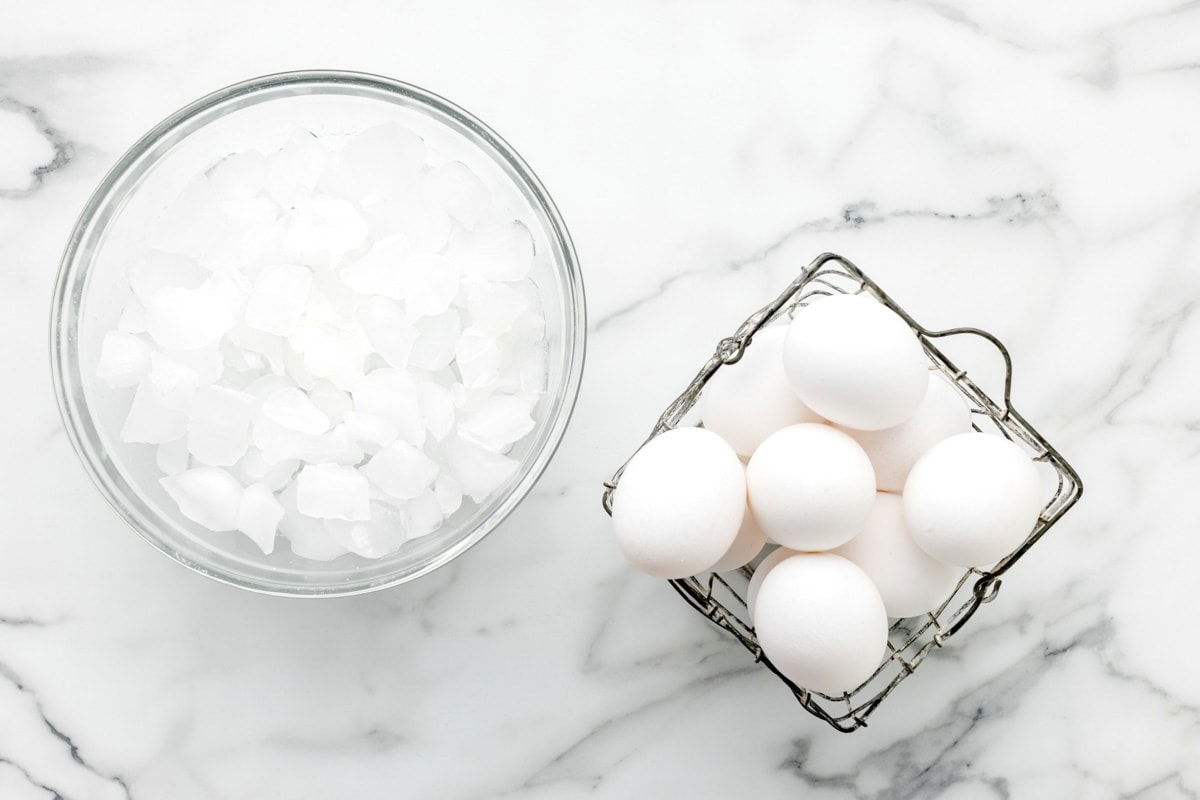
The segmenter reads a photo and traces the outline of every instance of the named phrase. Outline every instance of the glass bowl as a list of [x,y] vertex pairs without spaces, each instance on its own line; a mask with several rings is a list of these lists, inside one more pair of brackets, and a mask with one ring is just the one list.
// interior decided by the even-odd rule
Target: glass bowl
[[[558,211],[541,183],[517,153],[485,124],[457,106],[420,88],[383,77],[349,72],[307,71],[264,76],[217,91],[176,112],[139,140],[105,177],[84,208],[67,244],[54,293],[51,324],[51,358],[55,389],[66,432],[90,476],[113,509],[151,545],[187,567],[219,581],[255,591],[286,596],[335,596],[366,592],[407,582],[450,562],[490,533],[528,493],[551,459],[568,423],[582,375],[586,326],[583,284],[572,243]],[[350,553],[327,562],[304,560],[282,545],[266,556],[242,534],[209,532],[181,516],[156,479],[153,445],[123,443],[118,435],[131,393],[108,388],[95,378],[100,340],[114,325],[127,289],[126,258],[144,243],[146,230],[187,181],[228,154],[252,147],[276,148],[298,127],[332,138],[393,120],[425,137],[432,156],[465,162],[529,224],[536,248],[532,277],[546,322],[547,373],[545,391],[534,412],[536,427],[508,453],[520,463],[513,476],[480,505],[467,504],[438,530],[374,561]]]

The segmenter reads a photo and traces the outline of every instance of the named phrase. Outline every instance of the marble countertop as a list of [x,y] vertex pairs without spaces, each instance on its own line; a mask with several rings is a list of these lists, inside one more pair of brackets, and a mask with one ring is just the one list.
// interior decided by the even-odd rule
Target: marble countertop
[[[594,3],[222,2],[8,3],[0,13],[0,328],[6,389],[0,402],[0,798],[90,800],[460,797],[1171,798],[1200,796],[1200,596],[1195,589],[1200,433],[1200,6],[1176,0],[1082,4],[1032,2]],[[52,395],[46,341],[49,299],[60,252],[84,199],[123,150],[166,113],[215,88],[256,74],[316,66],[374,71],[431,88],[484,118],[526,157],[554,195],[574,236],[586,275],[591,323],[587,370],[577,411],[559,454],[530,498],[468,557],[413,585],[345,600],[302,602],[256,596],[203,579],[161,557],[122,526],[90,484],[63,434]],[[600,504],[601,485],[722,337],[824,249],[853,258],[927,326],[978,325],[1000,336],[1016,360],[1014,402],[1076,465],[1089,487],[1084,501],[1006,576],[1001,594],[887,701],[863,731],[841,736],[801,711],[784,687],[678,599],[666,584],[637,574],[619,558]]]

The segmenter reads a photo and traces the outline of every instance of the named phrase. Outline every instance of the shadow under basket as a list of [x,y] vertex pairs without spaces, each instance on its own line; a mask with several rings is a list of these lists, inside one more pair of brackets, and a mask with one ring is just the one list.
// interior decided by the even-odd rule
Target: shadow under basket
[[[954,591],[935,610],[922,616],[897,620],[889,628],[887,653],[873,675],[857,688],[836,697],[805,689],[783,676],[762,651],[749,618],[744,594],[754,566],[723,574],[711,573],[669,581],[673,587],[692,607],[735,638],[762,664],[785,683],[805,709],[840,731],[851,732],[867,725],[867,718],[929,654],[959,631],[981,605],[994,599],[1001,584],[1000,578],[1079,500],[1083,487],[1077,472],[1011,405],[1012,362],[1007,349],[991,334],[972,327],[933,331],[920,325],[850,261],[829,252],[815,258],[778,298],[749,317],[733,335],[720,341],[713,355],[683,392],[662,414],[647,441],[682,424],[691,424],[689,416],[709,379],[722,367],[738,362],[760,328],[789,316],[819,295],[866,293],[898,314],[917,335],[933,366],[959,389],[971,409],[974,428],[982,431],[990,425],[1056,474],[1056,486],[1033,528],[1020,546],[989,568],[965,570]],[[942,351],[953,341],[974,342],[974,356],[980,356],[980,342],[1001,356],[1003,371],[997,384],[1002,400],[995,400],[963,370]],[[621,467],[605,486],[603,507],[611,515],[613,497],[625,467]]]

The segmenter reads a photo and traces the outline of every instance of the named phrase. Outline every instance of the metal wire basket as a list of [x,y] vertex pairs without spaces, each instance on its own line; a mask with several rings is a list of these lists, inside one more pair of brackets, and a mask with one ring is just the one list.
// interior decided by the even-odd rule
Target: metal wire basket
[[[775,300],[749,317],[733,335],[719,341],[715,352],[680,396],[669,405],[653,428],[649,440],[681,424],[697,402],[708,380],[722,367],[738,362],[760,328],[791,314],[817,296],[838,293],[866,293],[893,310],[914,330],[932,363],[959,389],[970,405],[976,430],[992,424],[1000,433],[1026,450],[1032,459],[1049,465],[1057,475],[1057,488],[1044,507],[1032,531],[1017,548],[988,569],[966,569],[953,592],[935,610],[923,616],[898,620],[890,626],[887,654],[873,675],[857,688],[835,697],[800,687],[781,674],[761,650],[750,622],[743,592],[755,568],[751,565],[725,576],[713,573],[668,581],[691,606],[739,641],[759,662],[781,679],[805,709],[840,731],[851,732],[863,726],[881,702],[937,648],[959,631],[981,605],[994,599],[1001,584],[1000,578],[1081,498],[1082,484],[1078,474],[1065,460],[1011,405],[1012,360],[1006,348],[991,334],[969,326],[933,332],[917,323],[853,263],[838,255],[826,253],[815,258]],[[935,341],[957,336],[977,337],[993,345],[1004,361],[1003,391],[1000,403],[989,396],[936,346]],[[613,498],[624,470],[624,464],[605,485],[603,507],[611,516]]]

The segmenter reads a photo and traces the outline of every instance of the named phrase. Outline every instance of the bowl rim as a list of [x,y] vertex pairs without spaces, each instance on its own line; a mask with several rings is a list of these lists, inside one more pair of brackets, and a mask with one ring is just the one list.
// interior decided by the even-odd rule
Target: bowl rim
[[[478,118],[449,100],[416,85],[372,73],[329,69],[310,69],[267,74],[234,83],[207,94],[173,112],[140,137],[105,174],[76,219],[61,258],[52,297],[49,332],[52,381],[61,421],[78,459],[106,502],[140,538],[171,560],[217,582],[265,595],[312,598],[351,596],[376,591],[412,581],[455,560],[494,530],[529,494],[557,452],[577,402],[586,356],[586,309],[583,279],[574,245],[561,214],[539,178],[512,146]],[[487,517],[451,546],[436,553],[418,568],[403,574],[356,582],[304,585],[260,582],[197,562],[148,529],[128,507],[99,464],[108,459],[104,450],[85,440],[79,429],[82,420],[92,421],[73,381],[78,380],[78,342],[74,331],[80,314],[72,311],[72,301],[82,296],[88,263],[80,263],[82,245],[104,231],[109,221],[98,217],[119,207],[132,187],[119,187],[122,181],[150,152],[175,134],[181,139],[208,122],[187,127],[208,112],[241,97],[292,87],[314,95],[320,87],[366,88],[444,114],[482,140],[482,145],[510,167],[536,209],[545,215],[551,237],[561,255],[554,267],[563,280],[562,298],[566,321],[563,337],[567,355],[564,384],[557,394],[553,418],[545,431],[545,445],[533,454],[520,480]]]

